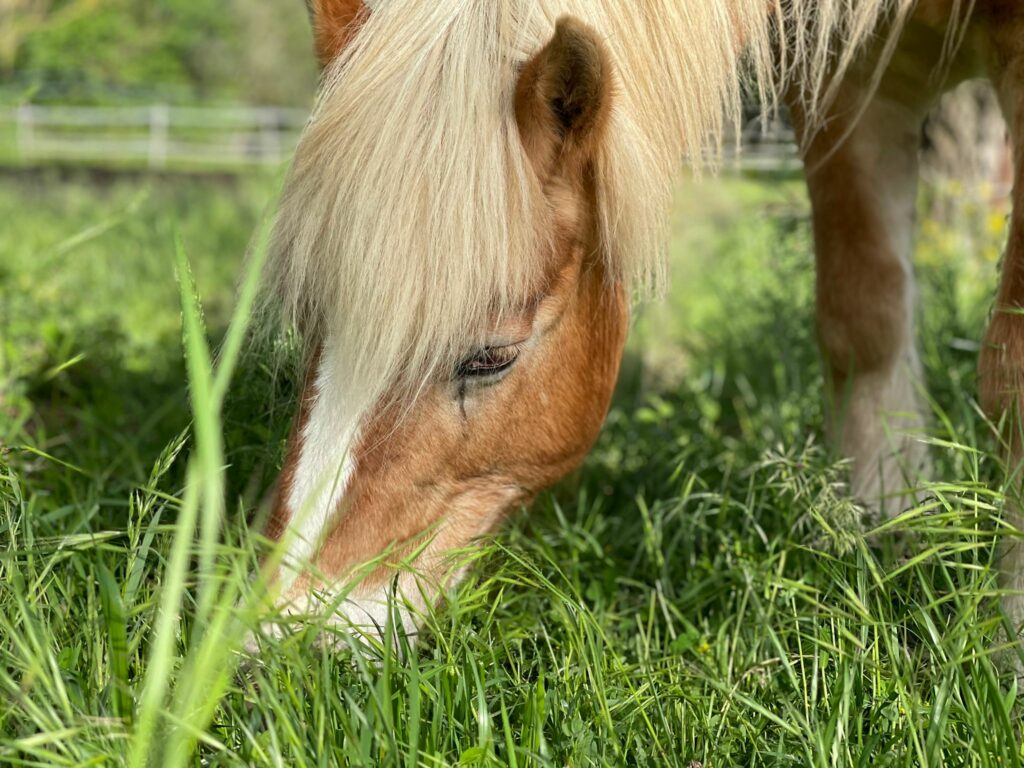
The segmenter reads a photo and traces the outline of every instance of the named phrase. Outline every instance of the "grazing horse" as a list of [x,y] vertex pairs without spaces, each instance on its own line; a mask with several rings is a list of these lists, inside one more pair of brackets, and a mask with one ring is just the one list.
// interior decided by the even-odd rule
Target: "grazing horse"
[[[629,298],[659,280],[673,180],[685,161],[720,146],[740,116],[745,86],[752,83],[769,107],[784,92],[805,146],[817,249],[819,337],[830,384],[829,433],[837,450],[852,461],[852,492],[870,506],[891,511],[926,463],[920,445],[901,436],[922,421],[913,338],[912,242],[919,134],[926,113],[945,88],[966,77],[992,76],[1012,124],[1019,125],[1024,101],[1024,5],[1012,0],[589,0],[308,0],[323,77],[317,106],[300,142],[280,206],[266,272],[267,291],[303,334],[308,372],[267,532],[285,551],[277,583],[285,611],[332,610],[331,619],[378,634],[395,607],[407,632],[415,632],[417,615],[460,577],[449,557],[580,463],[597,436],[609,405],[627,332]],[[1024,226],[1024,206],[1017,205],[997,308],[980,361],[982,401],[994,417],[1016,405],[1024,374]],[[1011,549],[1007,573],[1018,571]]]

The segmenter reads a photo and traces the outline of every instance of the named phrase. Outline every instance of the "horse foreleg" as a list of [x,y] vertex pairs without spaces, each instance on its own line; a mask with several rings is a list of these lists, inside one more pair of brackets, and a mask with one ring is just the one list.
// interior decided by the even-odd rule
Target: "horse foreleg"
[[907,501],[907,489],[918,479],[926,464],[925,448],[913,435],[924,423],[919,395],[920,367],[914,339],[914,283],[911,262],[914,238],[919,144],[924,112],[876,93],[861,115],[864,97],[858,88],[848,87],[836,102],[824,127],[808,136],[797,109],[793,110],[803,137],[807,181],[813,212],[817,273],[817,330],[829,385],[827,396],[827,429],[834,448],[851,462],[851,491],[855,497],[887,514],[897,510]]
[[979,389],[982,405],[991,418],[1004,423],[1010,470],[1007,523],[1015,529],[1004,534],[1001,569],[1007,594],[1004,604],[1010,618],[1018,628],[1024,621],[1024,549],[1019,532],[1024,530],[1024,500],[1021,496],[1024,460],[1024,342],[1024,185],[1024,41],[1024,9],[1002,8],[998,3],[991,20],[993,64],[993,77],[1011,130],[1015,159],[1015,187],[1008,245],[1004,258],[1000,285],[992,316],[979,359]]

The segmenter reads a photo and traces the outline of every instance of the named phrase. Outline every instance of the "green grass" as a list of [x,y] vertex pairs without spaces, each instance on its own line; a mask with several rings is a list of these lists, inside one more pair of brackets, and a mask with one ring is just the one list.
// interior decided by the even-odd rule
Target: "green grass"
[[930,433],[937,472],[920,508],[871,530],[843,494],[844,467],[822,445],[821,373],[814,345],[812,265],[805,199],[797,182],[715,181],[682,189],[673,246],[674,278],[667,300],[640,313],[609,424],[583,469],[510,523],[475,554],[470,577],[427,623],[428,637],[415,648],[333,653],[316,642],[317,626],[267,643],[258,660],[241,663],[231,647],[256,616],[239,601],[254,565],[244,516],[258,506],[281,460],[295,381],[257,348],[241,353],[232,377],[232,349],[245,327],[228,329],[243,252],[274,192],[272,179],[91,182],[55,179],[0,181],[0,600],[0,763],[16,765],[705,765],[1010,766],[1022,763],[1016,681],[1006,666],[994,566],[1003,473],[974,398],[974,359],[995,277],[998,226],[926,227],[921,248],[923,358],[935,409]]

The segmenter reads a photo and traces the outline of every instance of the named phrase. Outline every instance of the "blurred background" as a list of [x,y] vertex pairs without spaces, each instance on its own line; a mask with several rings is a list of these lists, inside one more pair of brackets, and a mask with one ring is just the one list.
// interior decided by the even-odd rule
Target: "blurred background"
[[148,104],[158,102],[185,105],[223,101],[305,107],[313,90],[315,66],[309,53],[308,23],[301,0],[262,0],[258,3],[228,0],[216,4],[190,0],[7,0],[0,9],[0,74],[4,79],[4,97],[20,103],[27,98],[40,103],[88,105]]

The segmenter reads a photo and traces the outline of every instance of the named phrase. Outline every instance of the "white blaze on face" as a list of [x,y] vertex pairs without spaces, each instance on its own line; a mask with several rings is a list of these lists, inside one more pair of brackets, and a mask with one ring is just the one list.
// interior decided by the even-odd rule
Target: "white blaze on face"
[[313,558],[342,501],[356,468],[354,453],[362,410],[344,378],[337,352],[328,343],[319,362],[313,394],[315,400],[302,430],[298,461],[287,498],[290,516],[286,535],[288,541],[281,581],[282,594],[286,594],[301,568]]

